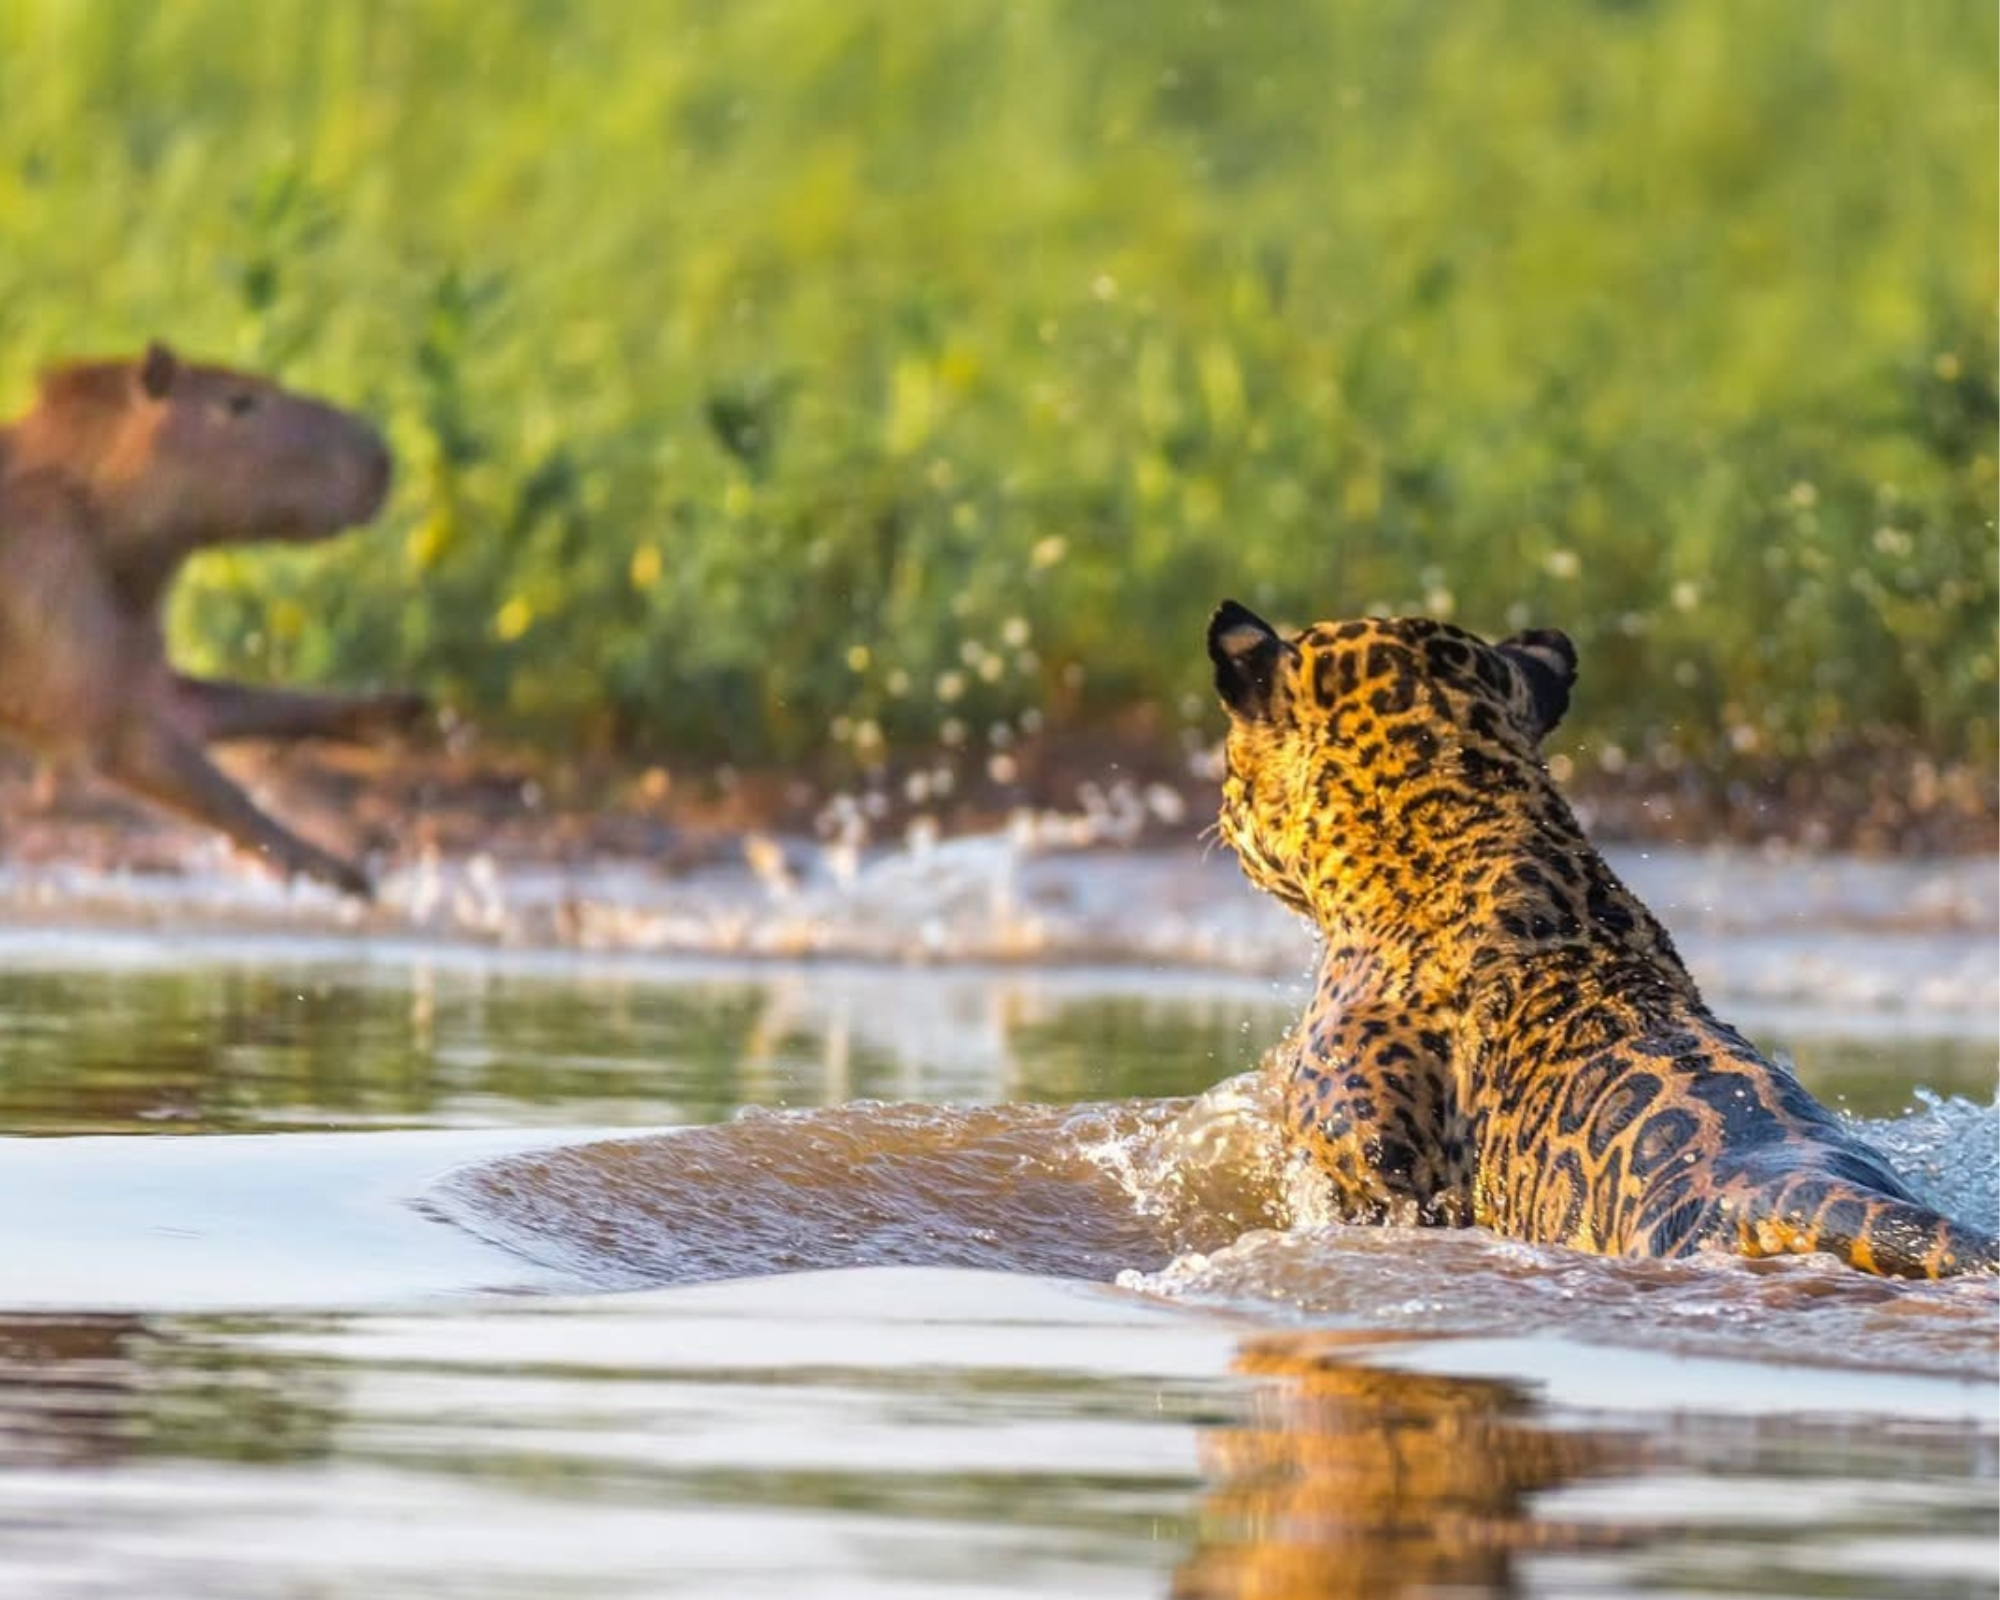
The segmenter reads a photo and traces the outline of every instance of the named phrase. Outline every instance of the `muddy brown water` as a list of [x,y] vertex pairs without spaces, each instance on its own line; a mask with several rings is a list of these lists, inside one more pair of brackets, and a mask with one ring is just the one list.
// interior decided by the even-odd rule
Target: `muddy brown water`
[[[1288,1196],[1251,1066],[1295,1010],[1309,945],[1210,863],[1020,852],[881,862],[842,883],[571,881],[565,949],[549,883],[494,880],[454,927],[409,899],[354,927],[335,904],[230,878],[91,883],[40,918],[21,879],[0,942],[0,1379],[0,1594],[32,1596],[731,1595],[1995,1595],[1998,1296],[1992,1282],[1891,1286],[1818,1262],[1610,1263],[1483,1237],[1320,1226]],[[1666,911],[1719,1008],[1855,1116],[1934,1201],[1993,1227],[2000,1146],[1991,863],[1876,864],[1671,855],[1622,863]],[[731,953],[805,931],[823,956],[805,964]]]

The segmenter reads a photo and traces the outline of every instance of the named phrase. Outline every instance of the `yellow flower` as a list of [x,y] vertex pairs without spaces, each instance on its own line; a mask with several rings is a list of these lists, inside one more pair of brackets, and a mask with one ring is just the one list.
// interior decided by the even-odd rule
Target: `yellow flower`
[[440,510],[412,529],[406,540],[405,551],[407,563],[418,572],[428,571],[436,565],[451,543],[454,530],[452,517]]
[[493,623],[493,630],[497,638],[503,642],[511,642],[518,639],[526,632],[533,622],[533,609],[523,597],[515,596],[507,601],[496,614]]

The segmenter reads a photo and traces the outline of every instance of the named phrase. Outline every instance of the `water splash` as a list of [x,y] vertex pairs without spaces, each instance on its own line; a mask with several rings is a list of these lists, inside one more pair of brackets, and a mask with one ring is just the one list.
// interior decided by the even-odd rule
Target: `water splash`
[[[1983,1375],[1992,1371],[2000,1306],[2000,1280],[1974,1277],[1936,1284],[1874,1279],[1822,1256],[1745,1261],[1719,1255],[1665,1263],[1604,1258],[1496,1237],[1483,1231],[1344,1226],[1326,1214],[1325,1189],[1276,1154],[1281,1135],[1274,1118],[1261,1143],[1267,1168],[1280,1174],[1282,1226],[1247,1231],[1220,1251],[1183,1254],[1162,1270],[1126,1270],[1116,1281],[1134,1292],[1310,1323],[1420,1333],[1560,1332],[1573,1338],[1751,1358],[1919,1368]],[[1974,1225],[1993,1230],[2000,1219],[2000,1108],[1919,1091],[1919,1107],[1903,1117],[1856,1122],[1856,1131],[1883,1152],[1925,1203]]]
[[1277,1099],[1265,1072],[1252,1071],[1227,1079],[1193,1100],[1172,1103],[1171,1115],[1139,1131],[1081,1143],[1077,1154],[1114,1182],[1139,1215],[1170,1219],[1195,1215],[1211,1218],[1234,1237],[1252,1229],[1286,1226],[1296,1213],[1285,1195],[1289,1168]]
[[[598,858],[572,863],[418,852],[382,878],[380,902],[367,909],[312,886],[287,890],[214,849],[193,852],[186,876],[0,862],[0,910],[34,922],[356,934],[651,954],[856,957],[892,961],[1105,961],[1196,966],[1295,977],[1310,955],[1310,936],[1293,915],[1248,887],[1227,851],[1130,845],[1144,819],[1165,813],[1143,790],[1112,789],[1072,814],[1023,812],[997,831],[944,838],[920,828],[898,845],[871,845],[837,825],[830,839],[717,839],[676,864]],[[1994,875],[1948,860],[1887,862],[1835,857],[1781,860],[1742,850],[1610,850],[1614,865],[1675,931],[1681,950],[1712,999],[1823,1018],[1829,1008],[1904,1025],[1916,1014],[1934,1031],[1992,1031],[2000,984],[1993,951],[2000,914]]]
[[1989,1232],[2000,1232],[2000,1100],[1983,1106],[1960,1096],[1941,1096],[1921,1086],[1913,1091],[1917,1106],[1902,1117],[1884,1120],[1856,1120],[1857,1134],[1881,1151],[1924,1203],[1945,1214]]
[[1184,1255],[1162,1270],[1123,1272],[1116,1282],[1135,1292],[1305,1325],[1346,1327],[1391,1334],[1559,1334],[1575,1340],[1747,1359],[1990,1375],[1995,1358],[2000,1282],[1986,1277],[1922,1284],[1869,1277],[1822,1256],[1745,1261],[1719,1255],[1664,1262],[1604,1258],[1497,1238],[1481,1231],[1330,1226],[1246,1234],[1219,1252]]

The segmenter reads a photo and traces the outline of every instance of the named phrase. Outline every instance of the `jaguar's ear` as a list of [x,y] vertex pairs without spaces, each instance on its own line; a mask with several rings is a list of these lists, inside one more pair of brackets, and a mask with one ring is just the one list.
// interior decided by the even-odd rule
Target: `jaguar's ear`
[[1501,642],[1496,648],[1513,666],[1525,689],[1524,716],[1529,733],[1538,742],[1556,727],[1569,707],[1571,689],[1577,678],[1577,653],[1569,637],[1557,630],[1541,629],[1519,633]]
[[1215,611],[1208,626],[1208,651],[1214,666],[1217,693],[1232,716],[1244,720],[1264,720],[1270,714],[1284,642],[1268,623],[1235,601],[1226,599]]

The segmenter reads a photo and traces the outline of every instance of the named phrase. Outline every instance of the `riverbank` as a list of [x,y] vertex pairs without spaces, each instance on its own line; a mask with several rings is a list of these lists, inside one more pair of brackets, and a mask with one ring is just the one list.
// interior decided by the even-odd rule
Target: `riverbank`
[[[1182,750],[1145,731],[1055,742],[1020,752],[997,778],[914,764],[847,788],[790,773],[551,760],[531,751],[486,747],[462,734],[433,745],[228,751],[223,761],[260,804],[301,833],[372,860],[379,874],[442,858],[545,869],[627,862],[671,875],[745,860],[776,872],[788,856],[824,850],[836,857],[973,835],[1024,832],[1069,847],[1194,844],[1215,808],[1220,758],[1215,748]],[[1699,770],[1582,762],[1559,751],[1550,762],[1592,837],[1602,843],[1894,857],[1990,855],[2000,850],[2000,788],[1993,773],[1936,763],[1903,750],[1859,748],[1822,763],[1717,778]],[[56,774],[13,752],[0,752],[0,868],[37,871],[62,866],[151,877],[246,870],[214,836],[164,816],[85,776]]]
[[[939,818],[890,809],[872,822],[855,806],[760,794],[748,783],[703,794],[664,775],[628,777],[621,788],[560,790],[491,766],[454,780],[417,760],[345,755],[291,759],[258,797],[313,836],[337,840],[344,821],[371,846],[379,897],[367,906],[311,884],[284,886],[218,840],[133,811],[124,801],[79,791],[11,826],[0,863],[0,923],[17,927],[24,956],[66,930],[139,929],[181,942],[269,934],[640,957],[917,963],[1101,964],[1233,972],[1288,983],[1311,962],[1310,937],[1295,916],[1245,884],[1230,852],[1201,838],[1212,801],[1134,774],[1091,788],[1068,805]],[[1735,843],[1722,836],[1684,844],[1633,838],[1605,845],[1616,869],[1672,929],[1708,992],[1764,1007],[1840,1007],[1989,1029],[2000,1004],[2000,873],[1990,852],[1879,854]],[[18,816],[19,789],[0,792],[0,816]]]

